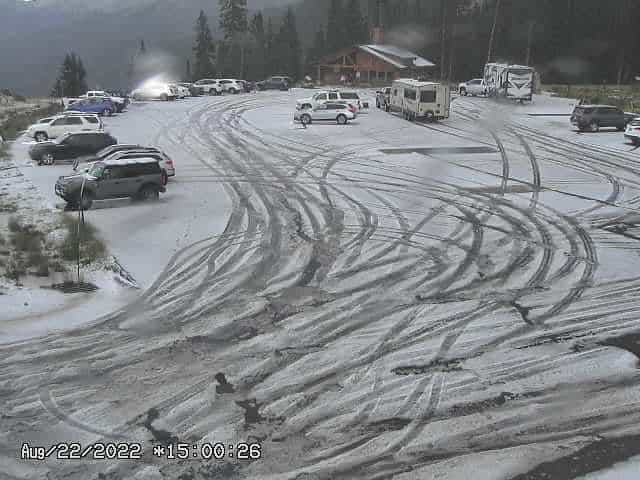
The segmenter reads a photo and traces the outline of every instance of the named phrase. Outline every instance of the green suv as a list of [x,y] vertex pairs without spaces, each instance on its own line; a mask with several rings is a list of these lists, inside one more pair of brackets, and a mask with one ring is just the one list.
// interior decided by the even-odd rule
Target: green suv
[[85,210],[90,208],[94,200],[100,200],[129,197],[133,199],[146,200],[158,200],[160,192],[166,192],[163,182],[162,170],[156,158],[132,158],[130,159],[108,159],[94,163],[81,174],[59,177],[55,186],[55,193],[66,201],[69,208],[81,208]]

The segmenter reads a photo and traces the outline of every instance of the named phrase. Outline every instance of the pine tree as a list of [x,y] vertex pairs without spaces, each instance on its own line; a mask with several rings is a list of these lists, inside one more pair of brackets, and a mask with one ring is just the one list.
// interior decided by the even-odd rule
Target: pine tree
[[291,7],[288,7],[279,31],[276,42],[276,49],[278,56],[278,66],[286,73],[295,80],[300,78],[301,70],[301,47],[297,31],[295,16]]
[[314,68],[322,57],[326,54],[325,39],[325,35],[324,30],[321,24],[315,35],[313,45],[307,49],[305,61],[305,74],[309,74],[314,72],[315,68]]
[[211,32],[208,23],[207,15],[201,10],[195,26],[195,39],[193,49],[194,55],[193,78],[198,79],[215,76],[215,66],[216,54]]
[[267,44],[266,35],[264,25],[263,13],[259,12],[252,17],[249,29],[252,37],[251,56],[250,67],[248,77],[253,80],[258,80],[266,78]]
[[346,33],[345,38],[347,45],[353,45],[366,42],[368,34],[361,10],[360,4],[360,0],[348,0],[348,2],[344,17],[346,29],[345,30]]
[[84,67],[83,63],[80,57],[72,53],[72,57],[74,62],[74,70],[75,76],[74,81],[78,94],[78,96],[83,94],[88,91],[88,87],[86,79],[86,71]]
[[188,58],[186,61],[185,74],[184,82],[192,82],[192,77],[190,60]]
[[65,55],[64,60],[61,66],[59,75],[55,82],[52,92],[55,92],[56,96],[77,97],[85,93],[88,89],[86,79],[87,74],[82,61],[75,53],[72,52]]
[[247,14],[247,5],[246,0],[219,0],[220,14],[220,27],[224,33],[225,41],[234,40],[238,34],[246,32],[248,27]]
[[230,54],[228,61],[228,68],[237,76],[241,78],[245,76],[245,51],[247,44],[247,32],[248,28],[247,9],[247,4],[246,0],[219,0],[220,14],[220,27],[224,34],[224,41],[227,43]]
[[273,26],[273,22],[271,17],[269,17],[267,23],[266,31],[265,36],[266,54],[265,56],[267,60],[266,63],[266,75],[268,76],[274,74],[278,72],[276,66],[274,65],[276,60],[275,43],[275,38]]
[[342,0],[331,0],[328,14],[327,31],[327,49],[332,52],[334,52],[346,46],[348,40],[346,39],[345,30],[344,15],[343,11]]
[[326,53],[326,42],[324,30],[321,24],[319,29],[316,33],[314,41],[314,44],[312,48],[311,55],[313,60],[318,60],[322,58]]

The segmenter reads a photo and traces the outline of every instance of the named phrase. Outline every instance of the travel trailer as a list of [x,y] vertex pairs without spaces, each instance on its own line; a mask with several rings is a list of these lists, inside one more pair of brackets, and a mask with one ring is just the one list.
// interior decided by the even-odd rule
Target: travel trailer
[[527,101],[532,101],[534,89],[534,83],[535,71],[532,67],[518,65],[495,63],[487,63],[484,69],[484,80],[488,96],[493,97],[501,97],[522,102]]
[[399,79],[392,82],[390,101],[390,110],[398,112],[402,112],[404,118],[412,121],[418,119],[424,119],[430,121],[436,121],[448,118],[450,113],[450,89],[448,85],[432,82],[426,82],[410,79]]

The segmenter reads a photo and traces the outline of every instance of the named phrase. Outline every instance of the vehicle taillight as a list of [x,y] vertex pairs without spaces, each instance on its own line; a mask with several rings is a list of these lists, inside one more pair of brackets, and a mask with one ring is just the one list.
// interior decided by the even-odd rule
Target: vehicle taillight
[[352,105],[348,105],[348,110],[352,112],[353,113],[357,112],[356,111],[355,107]]
[[167,158],[165,161],[165,162],[168,166],[173,167],[173,162],[172,160]]

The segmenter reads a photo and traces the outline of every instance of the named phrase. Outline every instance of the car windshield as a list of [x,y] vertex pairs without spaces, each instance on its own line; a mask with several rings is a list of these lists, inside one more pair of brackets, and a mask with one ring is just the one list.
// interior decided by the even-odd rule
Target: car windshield
[[103,163],[99,162],[95,162],[89,169],[88,174],[93,177],[97,178],[101,178],[105,167]]
[[0,480],[640,480],[640,0],[0,0]]

